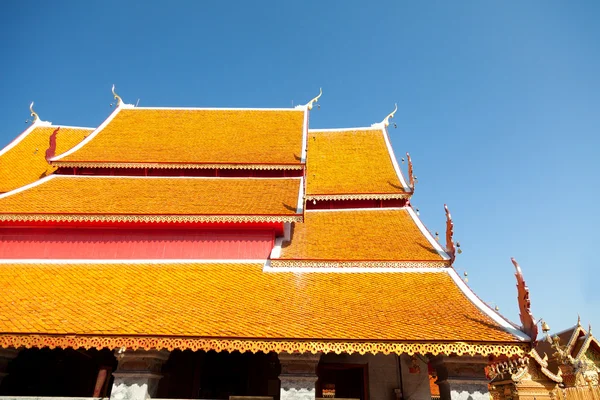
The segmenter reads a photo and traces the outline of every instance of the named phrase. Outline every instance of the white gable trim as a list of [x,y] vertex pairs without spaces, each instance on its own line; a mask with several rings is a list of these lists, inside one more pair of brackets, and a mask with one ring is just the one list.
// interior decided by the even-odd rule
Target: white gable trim
[[442,258],[446,260],[450,260],[450,256],[446,252],[431,234],[418,217],[412,207],[406,207],[409,214],[421,232],[426,238],[432,246],[436,249],[438,253]]
[[388,150],[389,156],[393,165],[395,171],[399,180],[404,188],[404,191],[410,193],[412,190],[407,184],[400,169],[397,159],[395,155],[389,138],[389,134],[387,129],[385,126],[381,126],[381,131]]
[[13,190],[2,194],[0,194],[0,199],[5,198],[10,196],[24,191],[29,189],[47,182],[48,181],[52,179],[54,179],[59,175],[49,175],[45,177],[29,184]]
[[132,106],[124,104],[120,102],[116,109],[111,113],[107,119],[86,138],[77,145],[68,151],[58,156],[51,159],[50,161],[58,161],[67,156],[79,150],[80,149],[96,137],[100,131],[101,131],[112,121],[121,110],[127,108],[131,108]]
[[13,148],[32,132],[35,129],[39,127],[52,127],[52,122],[43,121],[36,119],[33,123],[18,136],[14,139],[5,147],[0,151],[0,156],[6,153]]

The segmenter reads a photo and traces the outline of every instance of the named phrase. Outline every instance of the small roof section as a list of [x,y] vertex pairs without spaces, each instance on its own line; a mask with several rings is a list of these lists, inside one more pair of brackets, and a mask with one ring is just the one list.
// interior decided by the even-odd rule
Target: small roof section
[[304,223],[293,225],[289,240],[283,242],[280,249],[276,247],[272,255],[272,266],[378,266],[415,267],[427,266],[442,267],[449,265],[449,257],[426,229],[410,207],[398,208],[347,209],[335,210],[305,210]]
[[[570,360],[579,361],[593,353],[596,359],[588,361],[596,362],[597,368],[600,368],[600,343],[593,335],[590,331],[583,328],[578,320],[577,325],[557,333],[547,336],[552,340],[558,336],[558,344],[565,355],[572,357]],[[559,371],[560,360],[555,357],[557,351],[547,339],[538,341],[535,350],[542,360],[542,367],[546,367],[555,376],[560,376]],[[548,356],[548,360],[543,360],[543,356]]]
[[307,199],[337,200],[342,199],[381,199],[404,198],[409,197],[412,191],[405,182],[390,144],[387,131],[383,125],[377,127],[322,130],[310,130],[308,137],[307,178]]
[[95,129],[64,126],[55,126],[37,119],[34,123],[13,141],[0,151],[0,193],[7,192],[29,184],[54,172],[57,168],[48,164],[46,157],[46,151],[49,147],[49,138],[57,128],[60,128],[56,136],[56,154],[64,153],[80,142]]
[[524,354],[529,344],[519,331],[473,303],[457,281],[462,282],[452,269],[441,269],[436,272],[340,273],[301,273],[264,271],[261,263],[200,263],[34,264],[3,264],[0,269],[0,285],[3,289],[0,299],[0,346],[140,348],[245,351],[355,352],[392,353]]
[[291,169],[301,169],[305,161],[306,134],[308,127],[308,110],[305,106],[293,109],[260,109],[140,108],[121,104],[118,109],[95,131],[85,141],[68,152],[52,160],[55,165],[90,167],[214,168]]
[[286,222],[302,220],[302,178],[217,178],[82,176],[52,175],[35,183],[0,196],[0,221],[62,221],[66,222],[89,221],[128,222]]

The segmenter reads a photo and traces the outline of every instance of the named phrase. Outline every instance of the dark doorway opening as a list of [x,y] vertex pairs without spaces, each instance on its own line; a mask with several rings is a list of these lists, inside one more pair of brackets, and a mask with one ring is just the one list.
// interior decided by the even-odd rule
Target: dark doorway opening
[[367,364],[319,364],[317,372],[318,378],[316,389],[316,394],[318,398],[329,397],[333,396],[335,398],[368,400],[368,373]]
[[255,354],[250,353],[203,351],[193,352],[188,350],[184,351],[174,350],[162,370],[164,375],[159,384],[158,397],[163,398],[220,399],[229,399],[229,396],[270,396],[277,400],[279,396],[279,379],[280,367],[277,354],[273,353],[266,354],[259,352]]
[[105,378],[98,392],[99,397],[108,396],[112,383],[111,373],[118,365],[112,351],[106,349],[100,350],[92,349],[88,350],[60,349],[24,349],[8,365],[8,374],[3,380],[0,386],[0,395],[17,396],[49,396],[72,397],[93,397],[100,370],[104,370],[103,374]]

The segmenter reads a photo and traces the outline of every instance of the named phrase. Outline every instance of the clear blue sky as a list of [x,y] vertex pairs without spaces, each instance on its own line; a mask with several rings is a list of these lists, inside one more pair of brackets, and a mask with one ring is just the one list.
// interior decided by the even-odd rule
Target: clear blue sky
[[32,99],[41,118],[59,124],[97,127],[110,113],[112,82],[125,101],[146,106],[280,107],[307,102],[323,86],[322,108],[311,113],[311,128],[365,126],[381,120],[398,102],[397,128],[389,130],[397,156],[411,152],[419,181],[413,201],[427,226],[443,235],[445,224],[443,204],[448,203],[454,217],[456,236],[465,250],[455,264],[459,271],[468,270],[471,287],[486,301],[498,305],[502,313],[518,322],[518,312],[512,255],[521,263],[529,286],[534,316],[545,318],[555,331],[574,324],[580,311],[583,322],[600,323],[600,287],[598,283],[599,171],[600,125],[600,1],[439,1],[421,2],[311,1],[293,2],[107,1],[0,1],[0,119],[0,148],[23,130]]

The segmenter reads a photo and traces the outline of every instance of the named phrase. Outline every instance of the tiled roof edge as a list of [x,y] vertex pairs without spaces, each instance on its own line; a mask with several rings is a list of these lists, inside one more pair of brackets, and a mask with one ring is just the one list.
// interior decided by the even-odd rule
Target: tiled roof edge
[[52,122],[42,121],[38,119],[34,119],[36,120],[20,134],[3,148],[0,151],[0,156],[6,153],[13,148],[29,135],[34,130],[39,127],[52,127]]
[[481,311],[499,325],[506,331],[522,341],[527,341],[531,342],[531,338],[523,332],[515,328],[509,321],[493,310],[478,297],[460,277],[454,269],[455,268],[447,268],[446,270],[455,283],[472,303]]
[[72,154],[80,149],[92,140],[101,131],[109,124],[122,109],[129,109],[134,107],[128,104],[125,104],[121,101],[119,101],[117,107],[101,125],[97,128],[87,137],[77,145],[71,149],[64,153],[49,160],[52,162],[62,159]]

